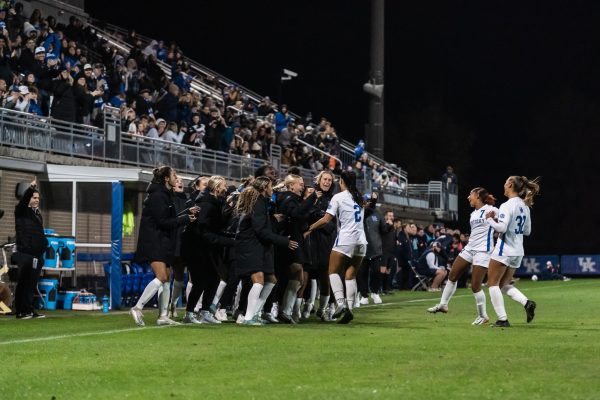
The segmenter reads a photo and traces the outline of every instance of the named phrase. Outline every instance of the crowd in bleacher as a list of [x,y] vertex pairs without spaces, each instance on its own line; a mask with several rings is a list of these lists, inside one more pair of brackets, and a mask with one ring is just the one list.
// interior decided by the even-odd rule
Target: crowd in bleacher
[[[76,17],[71,16],[68,24],[59,23],[55,17],[43,15],[37,8],[27,17],[21,3],[0,1],[0,105],[5,108],[75,123],[102,126],[104,105],[110,105],[120,110],[124,137],[138,140],[145,138],[223,152],[249,158],[270,159],[271,143],[281,146],[281,164],[316,171],[327,169],[341,173],[340,140],[331,121],[324,117],[314,121],[311,112],[303,118],[293,118],[286,105],[277,105],[267,96],[257,103],[236,86],[227,84],[213,76],[194,75],[177,44],[154,41],[144,44],[133,31],[123,40],[129,47],[115,45],[102,37]],[[344,165],[345,169],[353,170],[361,177],[371,179],[376,188],[403,189],[396,175],[369,158],[361,141],[362,150],[352,165]],[[191,89],[194,78],[221,95],[217,96]],[[160,67],[163,62],[170,67],[170,74]]]

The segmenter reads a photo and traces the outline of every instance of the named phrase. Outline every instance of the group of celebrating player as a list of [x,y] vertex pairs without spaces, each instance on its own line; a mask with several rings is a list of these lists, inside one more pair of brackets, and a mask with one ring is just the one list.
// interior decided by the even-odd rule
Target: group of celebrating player
[[[259,167],[254,176],[238,188],[228,188],[224,177],[197,178],[189,199],[184,193],[183,184],[171,167],[156,168],[144,202],[135,260],[150,264],[156,277],[146,287],[130,313],[137,325],[144,326],[142,309],[157,294],[159,310],[158,325],[180,324],[172,319],[177,315],[176,306],[182,294],[184,271],[187,266],[190,280],[186,292],[186,312],[182,322],[191,324],[220,323],[228,318],[225,310],[236,309],[236,321],[247,326],[281,322],[296,324],[300,319],[309,317],[320,291],[319,306],[316,315],[323,320],[347,324],[354,318],[353,309],[357,305],[357,275],[367,251],[367,239],[365,233],[365,207],[375,207],[375,201],[366,202],[356,186],[356,175],[352,172],[341,172],[337,188],[332,171],[322,171],[315,179],[314,186],[305,187],[303,177],[291,174],[278,184],[274,167]],[[472,324],[480,325],[488,322],[485,293],[480,289],[486,272],[491,300],[498,318],[494,326],[509,327],[502,292],[524,305],[529,323],[533,318],[536,304],[509,283],[523,256],[523,235],[529,235],[531,228],[530,206],[539,190],[538,181],[511,175],[504,185],[504,194],[510,199],[498,209],[493,206],[495,199],[483,188],[472,189],[468,199],[475,211],[471,215],[471,234],[468,244],[454,262],[440,303],[427,311],[446,313],[459,276],[472,264],[472,287],[477,303],[478,317]],[[501,234],[494,247],[492,229]],[[173,275],[173,293],[171,293],[171,275]]]

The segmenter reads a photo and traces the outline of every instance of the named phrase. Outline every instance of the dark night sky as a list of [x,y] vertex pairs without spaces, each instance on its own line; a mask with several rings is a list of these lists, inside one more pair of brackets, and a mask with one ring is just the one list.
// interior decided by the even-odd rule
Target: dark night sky
[[[475,186],[485,186],[503,202],[502,185],[508,175],[542,176],[542,193],[533,209],[533,235],[526,243],[527,253],[599,253],[600,237],[594,228],[600,221],[600,209],[593,204],[600,182],[595,154],[600,130],[600,21],[600,1],[531,2],[427,1],[410,3],[388,0],[386,7],[386,159],[399,164],[409,172],[409,181],[421,183],[439,179],[446,165],[455,165],[461,186],[461,199]],[[369,73],[370,4],[365,0],[337,1],[218,1],[170,2],[175,7],[148,7],[149,2],[131,0],[124,2],[86,2],[90,15],[127,28],[134,28],[146,36],[177,42],[187,55],[258,93],[277,98],[280,68],[284,67],[298,72],[300,76],[284,86],[284,101],[299,115],[312,110],[314,117],[327,116],[346,140],[361,139],[367,119],[367,96],[361,88]],[[461,200],[463,221],[467,215],[466,201]]]

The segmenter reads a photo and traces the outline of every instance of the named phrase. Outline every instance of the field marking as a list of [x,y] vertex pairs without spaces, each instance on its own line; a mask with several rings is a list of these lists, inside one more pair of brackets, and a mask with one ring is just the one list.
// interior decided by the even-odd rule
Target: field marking
[[106,331],[90,332],[60,335],[44,337],[34,338],[22,339],[0,342],[0,345],[5,345],[27,343],[42,341],[56,340],[77,337],[81,337],[112,334],[135,331],[139,331],[141,332],[152,329],[168,328],[173,326],[156,326],[141,328],[143,327],[128,328],[118,329]]
[[[64,339],[76,337],[81,337],[105,335],[137,331],[141,332],[153,329],[169,328],[174,326],[153,326],[149,327],[138,327],[118,329],[105,331],[89,332],[78,333],[52,336],[35,338],[22,339],[0,342],[0,346],[3,345],[17,344]],[[435,298],[424,298],[420,299],[403,300],[396,302],[390,302],[374,305],[376,304],[363,305],[359,308],[367,307],[384,306],[397,304],[430,301],[437,299]],[[528,290],[535,290],[550,289],[586,285],[585,282],[566,285],[558,285],[535,288],[528,288]],[[467,294],[463,295],[452,296],[455,298],[471,297],[473,294]],[[126,312],[115,312],[112,314],[120,314]],[[186,325],[177,325],[181,327]]]

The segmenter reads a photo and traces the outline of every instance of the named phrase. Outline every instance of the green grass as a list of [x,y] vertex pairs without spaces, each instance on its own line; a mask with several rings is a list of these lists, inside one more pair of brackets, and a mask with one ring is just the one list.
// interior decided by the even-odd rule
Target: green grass
[[[508,329],[470,326],[476,310],[470,291],[459,289],[447,315],[429,315],[424,309],[436,303],[439,293],[399,293],[382,298],[387,305],[357,309],[354,322],[347,326],[312,321],[295,326],[244,327],[233,324],[156,328],[152,326],[154,311],[146,310],[147,328],[136,329],[126,313],[109,314],[55,311],[45,320],[20,321],[5,317],[0,318],[0,353],[3,367],[0,373],[0,399],[161,399],[168,398],[191,399],[473,399],[597,399],[600,319],[597,309],[600,280],[575,280],[570,282],[521,282],[517,285],[531,298],[538,302],[537,316],[532,324],[526,324],[523,307],[507,298],[506,305],[512,327]],[[488,299],[488,310],[493,319],[494,314]]]

